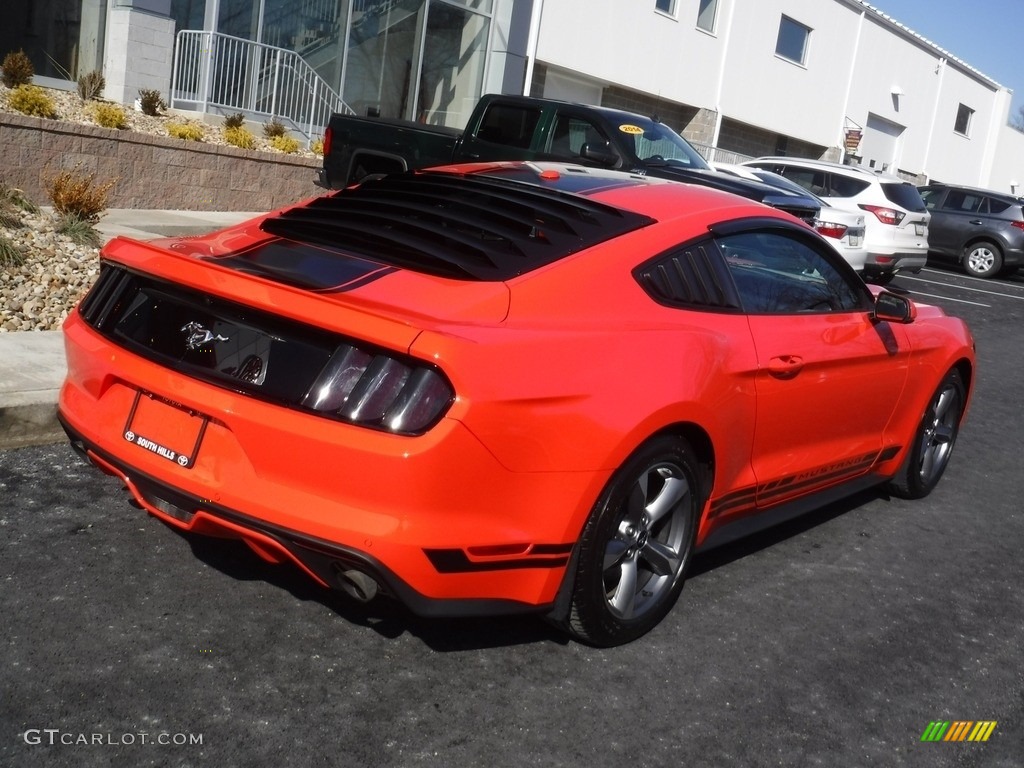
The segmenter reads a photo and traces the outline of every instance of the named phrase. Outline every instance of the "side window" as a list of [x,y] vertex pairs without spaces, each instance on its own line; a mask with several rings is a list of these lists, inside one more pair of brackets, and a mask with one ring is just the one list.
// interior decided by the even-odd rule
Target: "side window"
[[999,214],[1004,212],[1010,207],[1010,203],[993,198],[988,198],[989,212],[993,214]]
[[739,295],[743,311],[749,314],[781,314],[847,312],[864,310],[863,294],[829,260],[796,234],[774,230],[741,233],[719,237],[718,242]]
[[696,26],[699,28],[712,33],[715,31],[715,26],[718,0],[700,0]]
[[867,180],[854,178],[847,176],[833,173],[829,175],[829,191],[826,196],[846,198],[853,197],[862,192],[870,186],[871,182]]
[[970,136],[970,131],[973,120],[974,110],[961,103],[958,107],[957,113],[954,125],[954,131],[959,134],[966,136]]
[[816,195],[828,195],[827,176],[825,172],[787,166],[783,166],[783,174],[786,178],[791,180]]
[[578,159],[583,145],[588,143],[596,147],[604,148],[608,146],[608,140],[597,127],[584,119],[559,113],[556,116],[550,139],[548,153],[558,159],[571,160]]
[[979,195],[957,190],[951,190],[948,195],[941,209],[957,212],[965,213],[972,213],[978,211],[983,198]]
[[920,191],[921,196],[924,201],[926,206],[929,210],[933,210],[938,204],[942,197],[943,190],[940,188],[922,188]]
[[806,63],[807,50],[811,29],[804,25],[784,15],[781,18],[777,39],[776,54],[785,59],[801,65]]
[[527,150],[531,145],[534,133],[541,114],[540,109],[501,104],[494,104],[488,108],[481,121],[477,134],[478,138],[484,141]]

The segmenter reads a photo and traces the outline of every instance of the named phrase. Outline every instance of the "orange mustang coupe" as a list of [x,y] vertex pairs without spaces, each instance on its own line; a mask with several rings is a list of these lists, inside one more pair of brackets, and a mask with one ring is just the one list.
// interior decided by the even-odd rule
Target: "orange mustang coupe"
[[657,625],[677,600],[693,553],[876,484],[904,498],[924,497],[936,486],[949,461],[975,379],[973,340],[963,322],[897,295],[868,287],[818,234],[785,213],[708,188],[570,165],[492,162],[380,177],[208,236],[140,242],[117,238],[103,249],[100,279],[65,323],[69,375],[60,395],[59,414],[74,446],[123,483],[146,511],[178,530],[239,538],[269,562],[291,562],[319,583],[367,601],[380,591],[428,617],[537,611],[584,642],[611,646],[635,639]]

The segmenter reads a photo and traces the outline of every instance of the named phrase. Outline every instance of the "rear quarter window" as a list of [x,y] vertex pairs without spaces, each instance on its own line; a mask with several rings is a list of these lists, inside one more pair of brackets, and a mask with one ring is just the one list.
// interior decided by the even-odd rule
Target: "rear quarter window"
[[883,183],[881,184],[884,195],[889,201],[905,209],[914,212],[923,212],[927,210],[924,201],[916,187],[908,183]]
[[[989,212],[993,214],[1000,214],[1010,208],[1011,204],[1007,202],[993,198],[988,198]],[[1019,219],[1021,218],[1021,207],[1017,205],[1014,218]]]
[[865,190],[870,186],[870,181],[832,173],[829,179],[829,189],[827,196],[847,198],[856,196]]
[[541,114],[539,109],[511,105],[495,104],[488,108],[481,120],[477,133],[477,139],[520,149],[529,149]]

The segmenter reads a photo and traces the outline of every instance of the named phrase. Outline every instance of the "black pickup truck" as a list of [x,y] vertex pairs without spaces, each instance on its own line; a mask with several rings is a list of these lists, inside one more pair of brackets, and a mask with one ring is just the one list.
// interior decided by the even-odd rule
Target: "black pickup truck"
[[713,171],[688,142],[659,120],[620,110],[530,97],[485,95],[477,104],[464,131],[407,121],[336,114],[332,116],[324,138],[324,164],[315,182],[326,189],[340,189],[367,176],[455,163],[509,160],[553,160],[614,169],[708,186],[750,198],[786,211],[811,224],[821,205],[818,200],[766,184]]

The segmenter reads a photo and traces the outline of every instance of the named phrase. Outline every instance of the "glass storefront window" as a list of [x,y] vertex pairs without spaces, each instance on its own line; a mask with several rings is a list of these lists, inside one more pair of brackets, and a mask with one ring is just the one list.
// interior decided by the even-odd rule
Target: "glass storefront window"
[[11,51],[23,50],[32,62],[36,75],[64,80],[75,80],[82,75],[102,68],[103,40],[105,31],[107,0],[6,0],[3,4],[3,21],[0,25],[0,57]]
[[419,89],[418,119],[431,124],[458,127],[464,127],[480,95],[484,73],[485,55],[489,25],[486,17],[435,0],[430,4]]
[[492,0],[353,0],[342,95],[358,114],[378,114],[384,117],[412,119],[439,125],[463,127],[481,92],[491,18],[477,11],[491,11]]

